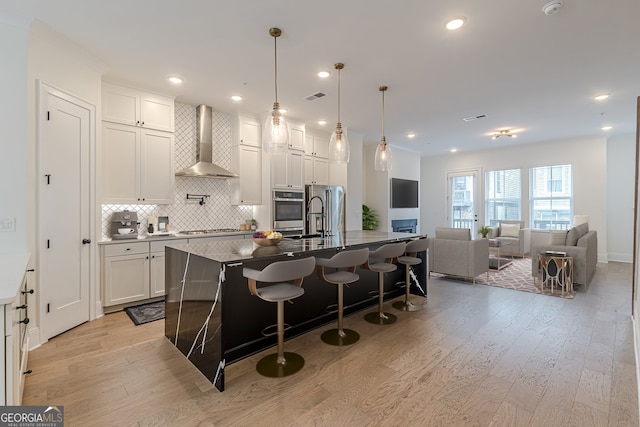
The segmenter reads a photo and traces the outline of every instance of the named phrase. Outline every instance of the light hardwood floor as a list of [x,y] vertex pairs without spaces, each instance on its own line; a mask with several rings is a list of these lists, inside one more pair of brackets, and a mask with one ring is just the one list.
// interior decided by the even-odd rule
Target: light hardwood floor
[[362,312],[345,318],[345,326],[360,332],[361,341],[343,349],[323,344],[319,337],[326,327],[285,342],[285,349],[301,353],[307,361],[301,373],[282,379],[265,379],[254,370],[255,363],[264,353],[226,367],[226,392],[220,393],[163,337],[163,320],[135,327],[124,312],[107,315],[56,337],[30,354],[29,367],[34,372],[27,378],[24,396],[25,405],[63,405],[68,426],[327,426],[638,426],[638,397],[631,317],[631,265],[612,263],[598,265],[598,273],[586,293],[581,290],[573,300],[434,278],[429,282],[429,298],[423,311],[407,314],[388,307],[400,320],[391,326],[375,326],[362,321]]

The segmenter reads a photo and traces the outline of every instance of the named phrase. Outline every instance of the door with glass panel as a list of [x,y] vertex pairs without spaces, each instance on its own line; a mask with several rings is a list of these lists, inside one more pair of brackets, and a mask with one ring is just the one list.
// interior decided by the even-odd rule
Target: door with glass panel
[[466,170],[465,171],[453,172],[448,173],[448,221],[451,227],[458,228],[470,228],[472,238],[474,238],[478,224],[479,190],[479,170]]

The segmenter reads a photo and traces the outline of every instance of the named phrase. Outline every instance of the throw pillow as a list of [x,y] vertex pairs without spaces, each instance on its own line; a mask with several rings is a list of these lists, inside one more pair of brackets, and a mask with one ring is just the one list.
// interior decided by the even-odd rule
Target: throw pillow
[[572,227],[568,232],[566,238],[565,245],[568,246],[576,246],[578,240],[580,236],[578,231],[576,227]]
[[575,228],[577,229],[578,233],[578,239],[579,239],[583,236],[589,232],[589,228],[588,223],[581,223],[583,224],[576,225]]
[[563,230],[560,230],[556,231],[551,231],[550,234],[550,245],[561,245],[559,246],[565,245],[567,233],[568,232]]
[[500,223],[500,237],[515,237],[515,238],[519,237],[520,225],[521,224],[514,224]]

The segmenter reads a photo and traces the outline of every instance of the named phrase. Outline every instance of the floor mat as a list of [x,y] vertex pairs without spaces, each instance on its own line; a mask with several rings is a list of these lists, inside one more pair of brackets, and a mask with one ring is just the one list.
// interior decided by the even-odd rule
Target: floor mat
[[125,308],[125,311],[129,316],[136,326],[158,320],[164,319],[165,315],[165,305],[164,301],[154,302]]

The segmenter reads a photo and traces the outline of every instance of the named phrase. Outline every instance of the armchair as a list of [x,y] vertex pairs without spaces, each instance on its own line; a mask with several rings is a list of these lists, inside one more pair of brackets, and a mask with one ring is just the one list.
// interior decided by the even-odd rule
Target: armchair
[[470,230],[468,229],[437,227],[435,231],[435,238],[429,240],[429,272],[433,272],[471,279],[475,285],[475,278],[484,273],[488,274],[489,266],[489,241],[486,239],[471,240]]
[[500,249],[501,255],[514,256],[523,257],[530,253],[531,239],[531,228],[525,228],[524,221],[508,220],[501,220],[498,227],[491,227],[491,232],[490,237],[502,242],[501,251]]

